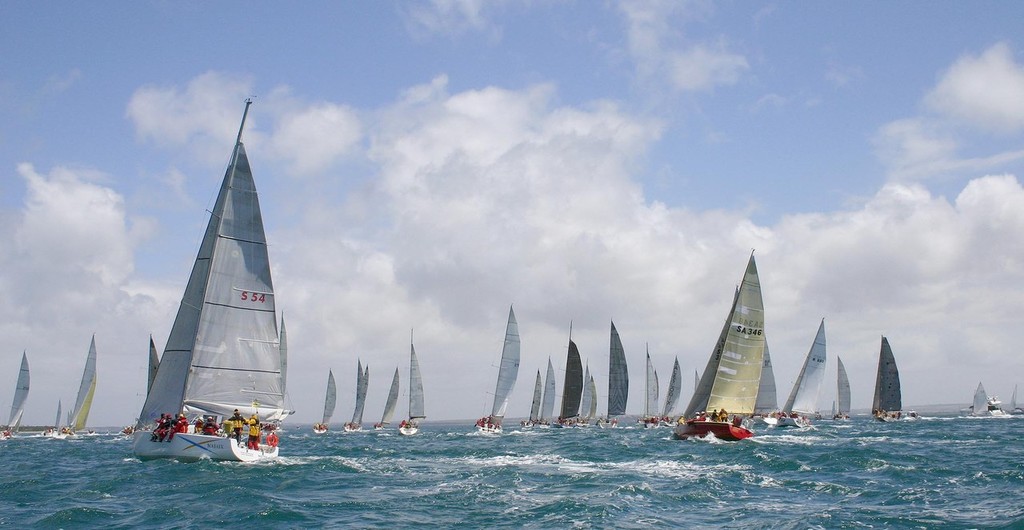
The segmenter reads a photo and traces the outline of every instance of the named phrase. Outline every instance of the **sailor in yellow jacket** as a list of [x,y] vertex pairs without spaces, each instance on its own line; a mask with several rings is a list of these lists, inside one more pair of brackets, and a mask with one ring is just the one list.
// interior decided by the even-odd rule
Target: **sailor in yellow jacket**
[[261,429],[261,425],[256,414],[253,414],[248,421],[249,429],[249,436],[247,445],[249,449],[258,450],[259,448]]

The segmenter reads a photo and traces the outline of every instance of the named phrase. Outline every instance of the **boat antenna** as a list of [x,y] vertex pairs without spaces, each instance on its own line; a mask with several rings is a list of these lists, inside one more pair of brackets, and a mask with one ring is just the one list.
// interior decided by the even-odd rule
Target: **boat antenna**
[[569,336],[569,340],[571,343],[572,339],[572,328],[573,322],[574,321],[570,320]]

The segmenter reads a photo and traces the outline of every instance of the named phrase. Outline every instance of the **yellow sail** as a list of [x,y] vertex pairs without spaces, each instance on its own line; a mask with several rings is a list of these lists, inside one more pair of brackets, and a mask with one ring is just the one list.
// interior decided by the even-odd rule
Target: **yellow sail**
[[84,430],[88,416],[95,391],[96,385],[96,378],[93,377],[91,384],[83,402],[82,406],[72,428],[73,431]]
[[732,414],[753,414],[760,382],[765,344],[764,325],[764,308],[756,266],[753,255],[751,255],[734,305],[724,343],[719,359],[706,410],[725,410]]

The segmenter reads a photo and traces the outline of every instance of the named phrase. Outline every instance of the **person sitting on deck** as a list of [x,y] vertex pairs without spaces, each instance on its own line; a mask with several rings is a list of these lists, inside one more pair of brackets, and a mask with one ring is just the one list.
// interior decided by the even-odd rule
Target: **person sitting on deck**
[[216,435],[218,430],[218,426],[216,422],[216,417],[212,416],[207,417],[202,429],[202,434],[207,435]]
[[195,421],[193,431],[196,435],[202,433],[205,427],[205,423],[203,417],[199,416]]

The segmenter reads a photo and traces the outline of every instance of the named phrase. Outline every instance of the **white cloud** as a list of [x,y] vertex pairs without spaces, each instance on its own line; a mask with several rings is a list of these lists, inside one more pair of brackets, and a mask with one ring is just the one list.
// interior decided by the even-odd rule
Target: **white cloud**
[[958,59],[944,74],[937,85],[925,98],[927,106],[936,112],[987,131],[1007,133],[1020,132],[1024,126],[1024,66],[1015,61],[1009,45],[1004,42],[993,46],[979,56],[965,55]]
[[281,158],[290,160],[292,171],[299,174],[309,174],[324,170],[337,162],[340,158],[356,149],[362,136],[360,120],[353,109],[340,105],[324,103],[308,106],[293,113],[282,116],[270,140],[272,150]]
[[497,0],[492,1],[476,0],[428,0],[430,1],[410,4],[405,7],[402,13],[405,18],[407,26],[414,35],[440,35],[454,37],[469,32],[490,31],[497,36],[498,29],[494,26],[484,12],[504,3]]
[[676,29],[679,22],[688,18],[699,18],[703,13],[697,8],[698,4],[683,4],[675,2],[626,2],[620,5],[627,18],[627,35],[629,51],[636,65],[639,76],[642,80],[664,80],[673,90],[686,91],[709,91],[718,86],[735,84],[750,66],[743,55],[730,51],[724,39],[711,43],[686,43],[680,31]]

